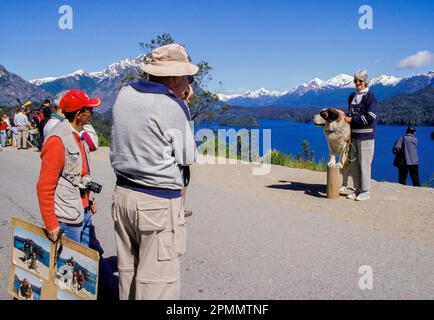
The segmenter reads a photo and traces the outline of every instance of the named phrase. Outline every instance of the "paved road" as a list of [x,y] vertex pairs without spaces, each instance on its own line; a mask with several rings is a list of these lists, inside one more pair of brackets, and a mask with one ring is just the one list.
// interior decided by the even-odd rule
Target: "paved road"
[[[346,222],[338,218],[291,205],[286,202],[261,196],[261,192],[239,193],[227,190],[225,186],[211,183],[216,172],[215,166],[208,166],[193,173],[193,181],[189,190],[188,205],[195,213],[189,221],[188,242],[188,252],[182,260],[182,299],[405,299],[434,299],[434,247],[420,242],[405,240]],[[18,152],[5,149],[0,155],[1,180],[0,187],[0,299],[10,299],[6,293],[10,255],[10,218],[16,216],[37,224],[41,223],[35,193],[35,188],[39,167],[39,154],[31,151]],[[108,255],[115,255],[114,239],[110,214],[111,195],[114,185],[114,178],[105,150],[94,158],[95,175],[104,188],[99,198],[99,212],[95,218],[97,233]],[[359,288],[359,268],[364,264],[373,268],[373,290],[363,290]],[[238,178],[229,173],[226,181]]]

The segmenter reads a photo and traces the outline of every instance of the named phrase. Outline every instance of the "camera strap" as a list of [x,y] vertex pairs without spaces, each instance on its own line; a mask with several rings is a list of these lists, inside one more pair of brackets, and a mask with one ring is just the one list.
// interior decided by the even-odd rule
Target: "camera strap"
[[64,231],[61,229],[59,232],[58,238],[57,239],[55,243],[55,248],[54,265],[56,268],[57,264],[57,263],[63,249],[63,245],[62,238]]

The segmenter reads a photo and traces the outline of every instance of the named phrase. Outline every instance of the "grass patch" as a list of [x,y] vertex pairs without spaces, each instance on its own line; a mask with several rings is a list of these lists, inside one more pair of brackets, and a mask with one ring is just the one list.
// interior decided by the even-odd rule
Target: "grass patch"
[[434,188],[434,172],[431,176],[431,178],[426,181],[421,183],[421,187],[432,188]]
[[271,151],[271,164],[283,166],[292,168],[303,169],[314,171],[325,172],[327,171],[327,164],[323,161],[316,162],[313,160],[302,160],[299,156],[295,157],[291,155],[286,154],[276,150]]
[[318,162],[314,160],[315,154],[314,150],[311,149],[308,141],[306,140],[301,143],[301,152],[296,156],[288,154],[275,150],[268,152],[265,156],[261,157],[254,151],[252,151],[251,146],[247,143],[242,143],[246,137],[242,136],[238,136],[237,143],[229,144],[219,141],[218,137],[204,141],[199,147],[199,153],[202,155],[213,156],[218,156],[251,162],[257,162],[270,163],[274,165],[278,165],[292,168],[303,169],[314,171],[323,172],[327,171],[327,163],[322,159]]

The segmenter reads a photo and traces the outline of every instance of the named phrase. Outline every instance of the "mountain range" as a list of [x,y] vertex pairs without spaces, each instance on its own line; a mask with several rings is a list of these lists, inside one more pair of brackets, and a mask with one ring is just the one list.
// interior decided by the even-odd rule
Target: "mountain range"
[[[4,67],[0,65],[0,105],[10,106],[16,104],[16,97],[22,100],[33,99],[39,101],[45,98],[54,98],[58,93],[72,88],[85,90],[89,95],[101,98],[102,104],[98,111],[103,112],[111,110],[116,98],[117,94],[127,75],[136,75],[140,73],[143,60],[141,56],[135,58],[131,58],[112,64],[102,71],[88,72],[81,69],[69,74],[59,77],[49,77],[27,81],[16,75],[7,71]],[[301,85],[287,91],[282,92],[270,90],[264,88],[254,91],[248,91],[244,94],[238,95],[230,95],[218,94],[220,100],[232,106],[251,107],[321,107],[332,106],[337,107],[345,105],[350,92],[354,91],[353,77],[346,74],[341,74],[324,81],[317,77]],[[370,81],[371,89],[380,101],[389,98],[405,93],[412,93],[434,84],[434,71],[406,78],[401,78],[383,75]]]
[[105,112],[111,109],[114,104],[117,94],[123,82],[127,75],[137,75],[141,70],[140,65],[144,62],[139,58],[130,58],[111,65],[105,69],[97,72],[87,72],[81,69],[69,74],[59,77],[49,77],[30,81],[30,83],[46,91],[55,96],[59,93],[72,88],[83,90],[90,96],[98,97],[103,101],[98,111]]
[[50,98],[51,94],[36,86],[30,83],[19,76],[6,70],[4,66],[0,65],[0,106],[14,106],[18,105],[17,97],[23,103],[28,100],[35,100],[40,101],[46,98]]
[[[354,91],[353,76],[341,74],[326,81],[316,78],[309,81],[288,91],[281,92],[268,90],[264,88],[254,91],[248,91],[244,94],[239,95],[229,95],[219,94],[219,99],[231,105],[246,107],[262,107],[266,106],[285,107],[321,107],[332,106],[337,107],[346,105],[349,94]],[[434,72],[431,71],[424,74],[414,76],[407,78],[399,78],[384,75],[370,80],[370,87],[379,101],[405,93],[412,93],[434,84]]]

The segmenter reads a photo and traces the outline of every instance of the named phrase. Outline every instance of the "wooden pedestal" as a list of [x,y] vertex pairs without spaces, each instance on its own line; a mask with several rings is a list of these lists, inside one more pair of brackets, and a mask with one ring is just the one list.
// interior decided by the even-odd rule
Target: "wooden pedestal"
[[339,181],[340,169],[336,167],[328,167],[327,174],[327,198],[330,199],[335,199],[339,198],[339,190],[340,186],[339,185]]

